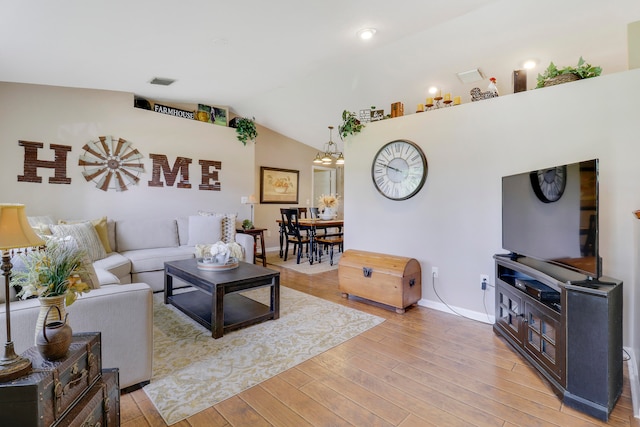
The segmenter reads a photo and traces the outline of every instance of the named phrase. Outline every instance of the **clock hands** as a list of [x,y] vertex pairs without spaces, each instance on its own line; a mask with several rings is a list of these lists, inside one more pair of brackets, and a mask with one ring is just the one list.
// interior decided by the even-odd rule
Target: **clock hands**
[[378,165],[385,167],[389,169],[391,169],[397,172],[403,172],[403,171],[399,169],[383,163],[379,162],[378,161]]

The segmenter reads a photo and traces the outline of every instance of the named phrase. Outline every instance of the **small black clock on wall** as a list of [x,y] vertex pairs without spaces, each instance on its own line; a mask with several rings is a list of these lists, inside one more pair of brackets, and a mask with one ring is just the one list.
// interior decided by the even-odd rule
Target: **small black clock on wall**
[[530,175],[531,184],[535,194],[543,203],[550,203],[558,201],[562,196],[565,190],[567,175],[567,169],[566,165],[531,172]]
[[425,182],[427,174],[427,162],[425,154],[416,143],[405,140],[396,140],[385,144],[374,157],[371,170],[372,178],[375,187],[383,196],[396,201],[409,199],[419,192]]

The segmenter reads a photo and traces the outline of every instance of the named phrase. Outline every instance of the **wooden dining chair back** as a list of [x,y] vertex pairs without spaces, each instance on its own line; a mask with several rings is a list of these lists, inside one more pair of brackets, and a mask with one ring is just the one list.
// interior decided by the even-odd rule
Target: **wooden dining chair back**
[[297,264],[299,264],[301,259],[303,246],[305,247],[307,256],[309,256],[309,248],[310,238],[304,233],[302,233],[299,223],[298,208],[289,208],[291,209],[281,208],[281,215],[282,223],[284,226],[284,232],[286,237],[284,254],[284,261],[286,261],[288,256],[289,243],[293,243],[293,250],[297,257]]

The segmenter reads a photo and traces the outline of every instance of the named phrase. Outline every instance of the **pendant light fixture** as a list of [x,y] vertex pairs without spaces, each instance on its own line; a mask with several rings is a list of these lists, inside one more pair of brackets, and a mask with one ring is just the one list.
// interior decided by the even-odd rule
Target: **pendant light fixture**
[[332,136],[333,126],[328,126],[330,133],[330,138],[328,142],[324,146],[324,152],[322,155],[319,151],[313,161],[314,164],[331,165],[335,159],[335,163],[338,165],[343,165],[345,160],[344,159],[343,153],[338,151],[337,144],[332,141]]

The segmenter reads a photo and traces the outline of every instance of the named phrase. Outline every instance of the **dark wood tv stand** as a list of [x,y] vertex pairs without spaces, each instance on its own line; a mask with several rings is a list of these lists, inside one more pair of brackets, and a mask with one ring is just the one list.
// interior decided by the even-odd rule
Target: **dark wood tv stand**
[[614,279],[589,280],[583,275],[552,264],[523,257],[515,260],[506,255],[495,255],[496,279],[494,332],[503,338],[541,373],[565,404],[602,420],[607,420],[622,390],[623,375],[622,324],[622,282]]

